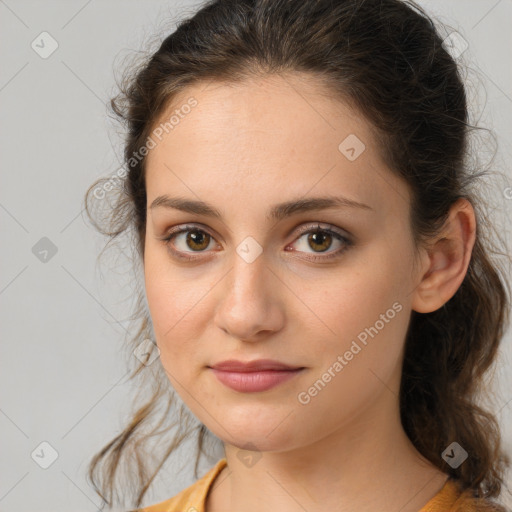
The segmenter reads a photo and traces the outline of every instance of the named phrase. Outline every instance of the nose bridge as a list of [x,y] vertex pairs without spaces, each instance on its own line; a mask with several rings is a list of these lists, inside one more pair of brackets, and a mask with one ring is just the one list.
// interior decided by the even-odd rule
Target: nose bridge
[[[216,323],[220,328],[234,337],[247,341],[254,340],[260,331],[271,331],[278,330],[282,319],[282,314],[278,310],[276,301],[274,300],[271,280],[273,275],[268,267],[268,263],[261,252],[255,256],[255,245],[251,246],[251,241],[248,246],[244,247],[243,243],[237,248],[237,252],[234,256],[232,268],[226,277],[223,292],[223,296],[220,301],[216,316]],[[239,253],[240,247],[244,250]]]
[[265,293],[265,284],[267,280],[269,271],[262,250],[258,250],[253,243],[244,240],[237,248],[234,256],[233,267],[228,278],[229,282],[229,288],[235,297],[245,301],[249,295],[254,301],[260,295]]

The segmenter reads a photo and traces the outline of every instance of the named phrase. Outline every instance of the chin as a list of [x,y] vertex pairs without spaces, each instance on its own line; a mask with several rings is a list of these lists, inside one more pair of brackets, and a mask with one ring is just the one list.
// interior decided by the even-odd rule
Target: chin
[[238,407],[234,406],[212,416],[222,418],[222,422],[212,424],[211,418],[205,418],[207,427],[219,438],[224,442],[242,449],[246,449],[258,451],[285,451],[299,432],[294,431],[299,425],[289,407],[272,407],[254,403],[253,409],[248,403]]
[[276,439],[269,439],[266,434],[261,432],[253,435],[249,433],[241,433],[238,435],[233,434],[230,438],[226,437],[222,439],[223,442],[235,447],[241,451],[266,452],[275,452],[286,451],[292,448],[285,444],[290,442],[290,437],[285,435],[283,439],[278,438]]

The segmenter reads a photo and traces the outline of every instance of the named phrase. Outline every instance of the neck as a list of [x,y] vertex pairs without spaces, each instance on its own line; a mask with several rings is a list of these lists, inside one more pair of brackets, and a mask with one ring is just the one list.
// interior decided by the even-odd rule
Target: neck
[[283,512],[312,512],[330,510],[347,511],[416,512],[441,489],[447,479],[446,475],[422,457],[405,434],[400,421],[398,407],[396,403],[390,416],[390,402],[397,402],[396,397],[390,391],[379,398],[374,405],[353,421],[312,444],[278,452],[274,451],[254,452],[252,463],[241,457],[238,446],[225,444],[226,467],[216,481],[220,482],[209,492],[205,512],[230,511],[259,512],[263,510],[279,510]]

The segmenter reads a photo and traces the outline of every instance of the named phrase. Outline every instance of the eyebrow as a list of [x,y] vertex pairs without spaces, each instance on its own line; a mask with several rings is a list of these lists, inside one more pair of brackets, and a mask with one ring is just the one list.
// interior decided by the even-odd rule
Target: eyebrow
[[[272,206],[267,215],[267,220],[272,220],[277,221],[295,214],[305,212],[344,207],[361,209],[375,211],[371,207],[365,204],[343,197],[325,196],[327,197],[314,197],[294,199],[283,203],[277,204]],[[180,197],[170,197],[166,195],[160,195],[151,204],[150,209],[162,207],[179,210],[184,212],[216,218],[222,221],[222,216],[221,212],[211,205],[205,202],[196,200],[192,200]]]

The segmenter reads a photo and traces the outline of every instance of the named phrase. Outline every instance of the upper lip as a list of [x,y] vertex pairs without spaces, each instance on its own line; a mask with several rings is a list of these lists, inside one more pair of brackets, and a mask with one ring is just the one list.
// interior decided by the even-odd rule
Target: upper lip
[[260,359],[246,362],[235,360],[228,360],[215,364],[209,367],[219,370],[227,371],[244,372],[272,370],[296,370],[302,367],[292,366],[275,360],[265,359]]

